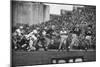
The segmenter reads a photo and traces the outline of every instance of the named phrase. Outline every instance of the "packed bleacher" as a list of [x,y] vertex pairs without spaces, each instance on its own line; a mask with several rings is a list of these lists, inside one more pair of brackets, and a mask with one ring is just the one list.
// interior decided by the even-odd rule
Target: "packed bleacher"
[[60,15],[55,17],[48,21],[44,22],[40,23],[42,24],[37,24],[29,26],[28,24],[15,24],[17,25],[12,28],[12,47],[14,50],[18,50],[35,51],[40,49],[38,48],[44,48],[45,52],[46,51],[49,49],[56,49],[61,50],[66,49],[68,51],[71,49],[77,49],[81,50],[81,49],[83,50],[94,49],[95,51],[96,47],[96,12],[95,14],[96,10],[96,9],[97,8],[92,6],[92,8],[87,6],[85,6],[85,7],[81,9],[73,10],[71,15],[66,15],[68,14],[62,15]]

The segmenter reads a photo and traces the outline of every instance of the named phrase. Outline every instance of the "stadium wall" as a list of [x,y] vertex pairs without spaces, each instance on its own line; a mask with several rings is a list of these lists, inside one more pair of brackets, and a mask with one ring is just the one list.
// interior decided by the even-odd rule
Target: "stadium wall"
[[41,23],[49,20],[50,16],[49,18],[49,6],[47,5],[42,4],[44,3],[38,3],[34,2],[36,3],[32,2],[25,2],[21,1],[17,2],[19,1],[15,1],[13,2],[12,3],[12,21],[15,26],[17,22],[18,23],[25,24],[29,24],[29,25]]

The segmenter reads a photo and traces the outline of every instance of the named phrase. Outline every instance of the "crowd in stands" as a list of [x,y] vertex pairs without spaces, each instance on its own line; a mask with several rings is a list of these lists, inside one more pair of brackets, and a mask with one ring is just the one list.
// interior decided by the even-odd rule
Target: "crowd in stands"
[[[82,49],[96,49],[96,15],[95,11],[96,12],[94,8],[90,8],[86,7],[86,8],[83,9],[85,10],[74,10],[71,15],[61,15],[50,20],[45,22],[40,23],[42,24],[37,24],[29,26],[28,24],[18,24],[12,28],[12,41],[13,49],[20,49],[25,48],[25,50],[29,51],[34,50],[38,50],[41,46],[46,50],[50,48],[54,48],[59,49],[59,50],[64,48],[65,49],[67,49],[67,51],[70,49],[75,49],[73,48]],[[33,33],[34,35],[34,36],[32,35]],[[20,35],[18,34],[21,33]],[[21,30],[22,28],[22,32]],[[33,40],[32,38],[33,36]],[[31,42],[31,46],[30,44]],[[38,43],[38,47],[37,45]],[[67,48],[65,48],[66,46]],[[47,45],[44,45],[45,44]],[[63,45],[64,44],[66,45]]]

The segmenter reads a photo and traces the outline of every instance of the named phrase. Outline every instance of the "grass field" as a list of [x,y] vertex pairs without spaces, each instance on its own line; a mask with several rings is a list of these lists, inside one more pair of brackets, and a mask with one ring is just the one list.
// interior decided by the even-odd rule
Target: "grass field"
[[73,50],[68,52],[66,51],[59,51],[59,52],[55,50],[50,50],[48,51],[36,51],[32,52],[18,51],[15,52],[15,50],[12,55],[12,65],[15,66],[28,66],[35,65],[48,64],[52,64],[52,59],[64,59],[73,58],[77,58],[82,57],[84,61],[82,62],[96,61],[96,51],[90,50],[89,49],[86,53],[85,51]]

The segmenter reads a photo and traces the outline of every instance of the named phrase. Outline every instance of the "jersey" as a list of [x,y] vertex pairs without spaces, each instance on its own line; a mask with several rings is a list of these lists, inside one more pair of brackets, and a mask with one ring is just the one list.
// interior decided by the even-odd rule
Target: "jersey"
[[85,34],[87,36],[91,36],[92,34],[92,30],[90,29],[86,29]]
[[67,33],[67,31],[60,31],[60,35],[66,35]]
[[24,30],[18,29],[16,29],[16,34],[17,32],[18,36],[22,36],[24,34]]
[[54,30],[52,29],[50,29],[46,31],[46,36],[49,38],[51,38],[53,35]]
[[78,37],[81,33],[81,30],[78,28],[73,28],[72,33],[76,34]]

